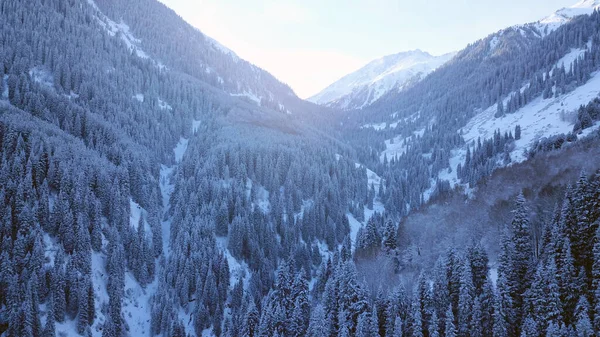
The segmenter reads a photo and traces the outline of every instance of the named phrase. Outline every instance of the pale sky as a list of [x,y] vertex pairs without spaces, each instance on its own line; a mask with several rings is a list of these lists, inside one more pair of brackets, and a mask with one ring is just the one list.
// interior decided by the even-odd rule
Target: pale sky
[[373,59],[403,51],[419,49],[438,55],[462,49],[468,44],[500,29],[516,24],[536,21],[549,15],[558,9],[576,4],[577,0],[160,0],[179,14],[188,22],[235,52],[241,57],[270,72],[280,80],[291,86],[299,97],[308,98],[345,75],[358,69]]

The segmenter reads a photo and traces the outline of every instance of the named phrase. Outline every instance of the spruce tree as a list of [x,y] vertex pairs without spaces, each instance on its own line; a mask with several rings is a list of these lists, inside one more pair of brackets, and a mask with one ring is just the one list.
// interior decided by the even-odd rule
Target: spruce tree
[[45,337],[54,337],[56,336],[55,329],[55,320],[53,295],[51,293],[46,303],[46,307],[48,308],[46,314],[46,321],[43,332],[42,336]]
[[363,337],[370,336],[370,326],[369,317],[367,312],[363,312],[359,317],[357,323],[356,330],[356,334],[355,332],[356,337]]
[[592,324],[590,320],[589,309],[589,304],[586,297],[582,295],[579,300],[577,306],[575,314],[575,327],[578,336],[585,337],[590,337],[594,336],[594,330]]
[[514,245],[514,252],[511,258],[512,263],[508,272],[507,283],[513,303],[513,308],[516,308],[514,326],[516,327],[520,326],[523,319],[523,295],[529,286],[531,279],[530,272],[532,265],[533,253],[533,249],[529,224],[529,213],[524,196],[521,194],[517,197],[512,224],[512,241]]
[[528,315],[524,321],[521,331],[520,337],[536,337],[540,335],[536,322]]
[[331,326],[327,320],[322,305],[317,305],[311,312],[310,320],[306,335],[308,337],[325,337],[330,336]]
[[592,271],[592,287],[593,291],[594,315],[593,326],[596,331],[600,331],[600,226],[596,231],[593,251],[594,257],[594,261]]
[[398,316],[397,315],[394,321],[393,336],[394,337],[402,337],[404,333],[403,332],[403,324],[402,319]]
[[445,325],[445,337],[456,337],[458,334],[456,327],[454,323],[455,320],[451,304],[446,312]]
[[431,317],[428,329],[429,337],[440,337],[440,334],[438,325],[439,323],[437,313],[434,311],[431,316]]
[[462,336],[467,336],[469,332],[471,324],[471,320],[473,312],[473,308],[475,292],[470,264],[467,260],[462,267],[462,271],[459,295],[458,312],[458,333]]

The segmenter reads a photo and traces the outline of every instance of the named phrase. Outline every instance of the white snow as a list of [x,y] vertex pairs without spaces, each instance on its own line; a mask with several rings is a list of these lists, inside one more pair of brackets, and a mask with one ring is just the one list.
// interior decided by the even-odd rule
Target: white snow
[[521,139],[515,142],[515,148],[511,154],[512,162],[521,162],[526,159],[523,153],[534,141],[542,138],[572,131],[575,120],[576,112],[580,105],[588,103],[600,94],[600,73],[595,72],[587,83],[566,94],[556,98],[544,99],[540,96],[514,113],[506,115],[500,118],[493,118],[496,111],[496,104],[490,107],[470,120],[465,127],[463,138],[467,143],[475,141],[480,137],[484,139],[491,138],[495,130],[500,129],[501,133],[514,130],[517,124],[521,126]]
[[[29,74],[32,80],[44,86],[52,88],[54,85],[54,79],[53,75],[50,70],[44,67],[40,66],[32,68],[29,72]],[[6,90],[8,89],[7,87]]]
[[193,120],[192,123],[192,129],[194,133],[196,133],[202,122],[201,120]]
[[385,141],[386,148],[387,149],[381,152],[380,159],[382,162],[387,155],[388,161],[394,157],[398,156],[399,157],[405,154],[407,150],[407,147],[405,143],[410,137],[402,139],[401,137],[396,137]]
[[[496,104],[490,107],[472,118],[463,129],[463,137],[466,143],[472,145],[478,138],[482,140],[491,138],[496,130],[500,129],[500,133],[509,132],[514,132],[516,125],[521,125],[521,139],[516,141],[514,149],[510,152],[512,162],[517,163],[526,160],[525,152],[535,141],[544,137],[549,137],[560,134],[566,134],[572,131],[579,106],[584,105],[600,95],[600,73],[594,73],[588,82],[571,92],[556,98],[544,99],[540,96],[512,114],[507,114],[503,117],[495,118]],[[461,183],[457,177],[457,167],[459,163],[464,163],[466,156],[466,147],[451,150],[450,169],[446,168],[441,170],[438,174],[438,178],[449,181],[452,188]],[[564,64],[568,68],[572,62],[583,53],[586,49],[574,49],[558,61],[556,66]],[[590,128],[583,130],[579,136],[584,137],[600,128],[600,123],[596,123]],[[432,187],[424,193],[425,202],[435,188],[435,181],[432,179]],[[392,152],[396,149],[392,145],[391,150],[387,153]],[[468,188],[466,192],[472,192]]]
[[163,110],[167,110],[171,111],[173,108],[168,103],[164,101],[159,98],[158,99],[158,104],[159,108]]
[[[582,48],[578,49],[572,48],[571,51],[564,56],[556,63],[556,67],[559,67],[564,66],[564,68],[568,71],[575,60],[581,57],[583,57],[585,52],[586,52],[586,48]],[[591,41],[587,43],[589,44],[587,45],[591,47]]]
[[405,138],[399,136],[385,141],[386,149],[380,153],[380,159],[382,162],[387,155],[387,159],[390,160],[397,156],[399,157],[405,154],[408,148],[407,147],[412,137],[423,137],[425,130],[425,128],[423,128],[414,132],[413,131],[413,135]]
[[382,182],[382,178],[377,175],[376,173],[371,170],[367,168],[366,168],[368,183],[367,187],[370,188],[372,184],[376,190],[374,191],[378,191]]
[[592,14],[594,10],[600,8],[600,0],[583,0],[570,7],[561,9],[547,17],[533,24],[543,36],[557,29],[575,17],[581,15],[588,15]]
[[[55,331],[57,336],[66,337],[72,337],[70,336],[76,337],[80,336],[77,332],[77,321],[75,320],[71,320],[65,319],[65,321],[63,322],[55,322],[55,327],[56,327]],[[94,336],[101,336],[101,334],[94,335],[93,333]]]
[[189,140],[182,137],[180,137],[180,139],[178,143],[174,149],[175,159],[177,163],[181,162],[181,161],[186,150],[189,142]]
[[242,93],[230,93],[231,96],[236,97],[244,97],[249,99],[254,102],[258,105],[260,106],[261,98],[252,93],[245,91]]
[[265,214],[270,212],[270,207],[271,207],[269,199],[269,193],[263,186],[259,187],[257,193],[256,192],[257,198],[256,203],[255,205]]
[[[164,165],[161,165],[160,178],[159,185],[161,193],[162,198],[163,210],[163,216],[168,212],[170,205],[169,201],[172,194],[174,190],[174,186],[171,182],[171,177],[173,173],[175,167],[168,167]],[[162,230],[163,246],[163,250],[166,256],[168,256],[170,236],[170,230],[171,218],[164,221],[161,218]]]
[[162,235],[163,241],[163,251],[167,257],[169,253],[170,229],[172,219],[165,217],[170,207],[170,199],[175,187],[171,180],[172,177],[178,165],[181,161],[188,145],[188,140],[180,136],[180,140],[173,150],[177,164],[173,166],[169,167],[165,165],[161,165],[159,186],[162,198],[163,212],[161,220]]
[[354,251],[356,244],[356,240],[358,231],[363,225],[363,223],[362,223],[355,218],[351,213],[347,213],[347,215],[350,227],[350,237],[353,244],[352,245],[352,250]]
[[3,83],[3,90],[1,95],[1,99],[6,100],[7,100],[9,95],[8,84],[8,75],[4,75],[2,79]]
[[54,266],[54,261],[58,247],[56,245],[56,240],[51,237],[46,233],[44,233],[43,238],[43,242],[45,249],[45,253],[44,255],[46,260],[48,261],[46,265],[51,267]]
[[[309,199],[307,200],[303,200],[302,204],[301,209],[299,212],[294,214],[294,219],[296,220],[300,218],[301,219],[304,217],[305,211],[313,207],[314,203],[314,201],[313,199]],[[301,239],[302,241],[304,240],[302,239]]]
[[129,327],[129,332],[130,336],[151,336],[150,330],[151,304],[150,300],[151,300],[156,291],[157,285],[157,281],[156,279],[144,288],[141,287],[130,272],[125,273],[125,286],[122,312]]
[[285,107],[286,106],[280,103],[278,103],[279,110],[284,112],[289,115],[293,114],[292,113],[290,110]]
[[385,122],[381,123],[376,123],[366,124],[360,127],[363,128],[372,128],[378,131],[385,129],[388,127],[388,123]]
[[438,56],[433,56],[426,52],[416,50],[387,56],[373,61],[356,71],[345,76],[308,100],[318,104],[327,105],[334,103],[343,109],[362,108],[372,103],[388,92],[395,89],[402,90],[407,83],[413,80],[422,78],[441,66],[453,57],[454,53]]
[[243,278],[244,289],[248,289],[251,272],[246,262],[240,262],[234,257],[230,253],[228,249],[228,238],[224,237],[217,237],[216,240],[217,246],[224,254],[227,259],[228,264],[230,273],[229,287],[233,288],[237,282],[239,278]]
[[106,284],[108,275],[105,270],[106,258],[104,253],[92,252],[92,279],[95,302],[96,317],[92,326],[92,333],[94,337],[99,337],[103,334],[99,330],[105,322],[105,317],[101,309],[104,305],[108,305],[109,297],[107,291]]
[[79,95],[77,94],[72,91],[71,90],[69,94],[65,94],[64,96],[71,100],[71,99],[75,99],[79,98]]
[[494,287],[495,289],[496,287],[498,276],[498,269],[496,268],[490,268],[489,273],[490,280],[491,280]]
[[430,178],[430,187],[422,193],[423,199],[423,200],[425,203],[429,201],[431,197],[437,186],[436,180]]
[[494,51],[496,48],[499,42],[499,40],[498,36],[494,36],[490,42],[489,43],[489,47],[491,51]]
[[[143,215],[147,213],[140,205],[131,199],[130,200],[130,224],[133,228],[134,227],[137,231],[140,218]],[[148,221],[144,221],[144,229],[146,233],[150,233],[152,231],[151,230],[147,222]]]
[[450,169],[446,168],[441,170],[438,175],[438,178],[442,180],[446,180],[450,182],[451,188],[453,188],[460,183],[457,177],[457,168],[458,164],[464,164],[466,157],[466,149],[455,149],[451,151],[451,156],[449,160],[450,165]]
[[[382,203],[375,197],[373,204],[373,209],[368,209],[365,205],[364,210],[364,222],[358,221],[351,213],[347,213],[347,217],[349,222],[350,228],[350,234],[351,240],[353,244],[352,248],[354,251],[358,230],[368,222],[375,212],[382,213],[384,212],[384,207]],[[367,176],[367,187],[369,190],[372,184],[376,192],[378,192],[380,187],[384,180],[371,170],[365,167]],[[358,168],[364,165],[357,163],[354,165]]]
[[[129,331],[132,336],[151,336],[150,331],[151,303],[152,296],[156,293],[157,285],[156,277],[153,282],[142,288],[130,272],[126,272],[125,277],[125,283],[123,305],[122,312],[129,327]],[[130,200],[130,224],[137,229],[140,218],[145,211],[144,209],[132,200]],[[151,233],[148,223],[144,220],[144,226],[146,233]]]
[[143,94],[139,93],[137,94],[136,94],[131,98],[135,99],[141,103],[143,103],[145,98]]

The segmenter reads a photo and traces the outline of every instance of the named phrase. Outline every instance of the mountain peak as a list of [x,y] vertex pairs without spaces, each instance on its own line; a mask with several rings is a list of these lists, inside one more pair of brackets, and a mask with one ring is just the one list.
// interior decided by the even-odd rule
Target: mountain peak
[[372,103],[388,92],[395,89],[400,90],[411,82],[421,79],[453,57],[454,52],[440,56],[433,56],[429,53],[418,49],[385,56],[372,61],[354,73],[348,74],[308,100],[319,104],[333,106],[345,109],[362,108]]
[[549,33],[569,21],[573,18],[580,15],[588,15],[593,13],[593,11],[600,8],[600,0],[582,0],[572,6],[560,9],[549,16],[536,23],[541,33],[542,32]]
[[598,7],[600,7],[600,0],[583,0],[572,6],[570,7],[573,8],[590,8],[595,9]]

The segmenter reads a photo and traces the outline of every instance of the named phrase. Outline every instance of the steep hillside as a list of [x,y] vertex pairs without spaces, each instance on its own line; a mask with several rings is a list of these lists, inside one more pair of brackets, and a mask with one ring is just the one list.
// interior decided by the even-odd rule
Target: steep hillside
[[137,0],[133,1],[111,0],[87,0],[90,4],[101,11],[96,14],[98,22],[112,35],[118,33],[130,49],[135,50],[138,56],[155,59],[158,66],[178,71],[204,82],[231,95],[262,107],[266,107],[287,114],[305,115],[318,114],[318,109],[300,100],[289,87],[264,70],[238,57],[235,53],[182,20],[176,13],[158,1]]
[[[4,1],[0,6],[0,145],[3,160],[0,164],[0,242],[0,335],[14,336],[64,335],[123,336],[178,335],[182,328],[196,335],[221,333],[225,314],[242,310],[228,305],[235,282],[243,279],[259,302],[270,288],[269,273],[294,250],[311,277],[320,262],[309,259],[321,246],[334,248],[348,232],[345,205],[365,198],[367,173],[348,160],[333,163],[334,154],[351,152],[328,126],[333,115],[317,105],[299,100],[289,88],[267,73],[247,63],[191,27],[157,1],[34,1]],[[306,224],[301,240],[299,229],[281,225],[305,213],[328,227],[315,229],[314,223]],[[316,198],[333,190],[345,190],[347,194]],[[188,300],[199,296],[206,299],[204,307]],[[218,293],[218,298],[197,293],[197,289]],[[227,236],[231,222],[233,238]]]

